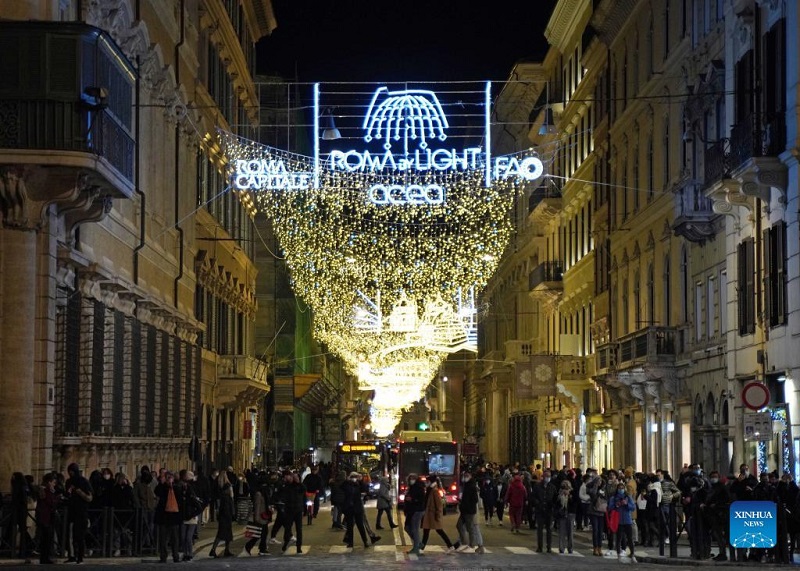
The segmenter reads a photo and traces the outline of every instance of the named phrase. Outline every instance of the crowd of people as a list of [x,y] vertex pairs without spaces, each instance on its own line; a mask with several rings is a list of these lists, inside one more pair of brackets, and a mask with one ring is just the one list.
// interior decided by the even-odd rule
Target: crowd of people
[[[540,466],[483,464],[462,472],[454,542],[445,529],[442,483],[437,475],[409,475],[403,502],[404,528],[411,541],[410,554],[422,555],[432,530],[442,538],[449,552],[485,552],[479,521],[482,514],[484,526],[508,526],[511,534],[525,527],[535,531],[536,552],[553,552],[555,531],[559,553],[574,553],[574,532],[590,532],[594,555],[635,558],[636,546],[659,546],[686,532],[694,559],[790,562],[800,527],[800,493],[791,475],[763,472],[757,479],[743,463],[736,475],[723,476],[715,470],[706,475],[697,464],[686,464],[675,479],[664,469],[645,474],[631,469],[544,469]],[[328,464],[310,466],[303,470],[252,470],[237,474],[231,469],[213,471],[207,478],[202,472],[158,470],[157,474],[144,465],[135,480],[105,468],[84,478],[77,463],[67,468],[67,477],[55,472],[46,474],[39,485],[19,472],[12,475],[10,500],[12,525],[5,530],[16,533],[18,552],[29,558],[38,553],[40,563],[52,563],[56,546],[61,546],[69,562],[82,562],[88,550],[96,549],[101,532],[111,539],[114,556],[131,549],[133,543],[156,550],[161,561],[191,561],[199,525],[209,520],[218,522],[209,557],[232,557],[233,521],[247,522],[245,552],[270,555],[270,545],[280,545],[283,553],[292,545],[302,554],[304,517],[317,518],[321,502],[331,501],[331,528],[344,531],[343,544],[353,549],[357,533],[366,549],[381,540],[374,530],[383,530],[383,517],[390,528],[395,528],[393,487],[387,477],[380,477],[377,495],[377,516],[373,527],[366,517],[365,501],[373,492],[372,477],[357,472],[332,474]],[[729,505],[736,500],[763,500],[777,503],[779,536],[789,538],[770,549],[756,548],[728,550]],[[106,508],[112,508],[111,528],[108,523]]]

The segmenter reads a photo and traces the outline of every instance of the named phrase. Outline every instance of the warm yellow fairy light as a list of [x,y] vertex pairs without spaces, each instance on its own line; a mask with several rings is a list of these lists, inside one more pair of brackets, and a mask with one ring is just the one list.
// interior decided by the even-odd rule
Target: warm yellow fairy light
[[[437,298],[451,305],[467,290],[480,291],[494,272],[511,235],[512,221],[509,212],[517,192],[517,179],[494,180],[489,188],[484,185],[484,170],[457,173],[430,171],[404,173],[404,184],[439,185],[447,190],[443,204],[382,206],[366,200],[365,191],[377,184],[391,184],[390,175],[377,172],[319,171],[319,188],[267,190],[254,193],[256,206],[270,218],[286,259],[294,290],[314,312],[314,337],[342,359],[349,371],[358,375],[361,386],[373,388],[380,402],[388,395],[385,406],[373,404],[376,410],[395,411],[382,413],[383,424],[420,397],[448,353],[421,334],[395,331],[388,327],[360,328],[355,324],[370,317],[362,307],[365,299],[376,306],[376,315],[389,316],[396,304],[410,302],[420,311]],[[238,160],[281,160],[290,172],[312,172],[310,159],[222,133],[223,147],[231,165]],[[250,208],[250,193],[243,193],[246,204]]]

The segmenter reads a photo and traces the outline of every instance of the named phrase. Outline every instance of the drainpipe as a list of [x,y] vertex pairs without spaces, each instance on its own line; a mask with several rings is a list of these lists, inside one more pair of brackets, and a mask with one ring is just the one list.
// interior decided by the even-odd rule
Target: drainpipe
[[[146,227],[146,194],[141,190],[140,179],[141,174],[140,139],[140,125],[141,93],[140,56],[136,55],[136,66],[137,70],[135,86],[134,131],[136,136],[135,147],[135,154],[136,158],[135,169],[135,192],[139,196],[141,207],[140,218],[139,243],[135,248],[133,252],[133,278],[134,284],[138,285],[139,281],[139,253],[145,247]],[[141,0],[137,0],[135,8],[135,17],[138,22],[140,18],[140,6]]]
[[[178,297],[179,283],[184,273],[183,269],[184,265],[184,231],[180,225],[179,209],[180,197],[180,170],[179,166],[180,150],[180,124],[176,118],[175,135],[175,145],[174,202],[175,228],[178,232],[180,241],[179,246],[178,274],[174,281],[174,306],[178,307],[179,295]],[[185,40],[185,0],[181,0],[180,5],[180,38],[174,49],[174,54],[176,85],[176,93],[181,84],[180,75],[180,66],[179,55],[180,49]]]

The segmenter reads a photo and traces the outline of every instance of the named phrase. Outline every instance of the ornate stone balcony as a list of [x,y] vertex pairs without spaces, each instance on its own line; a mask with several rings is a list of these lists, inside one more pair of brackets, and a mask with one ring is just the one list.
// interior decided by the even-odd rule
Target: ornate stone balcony
[[529,274],[529,292],[532,298],[550,305],[555,305],[561,298],[563,294],[563,267],[561,261],[546,261],[535,267]]
[[505,342],[505,361],[513,363],[522,362],[527,363],[530,361],[530,357],[534,351],[534,345],[532,341],[511,340]]
[[675,216],[672,226],[675,235],[682,236],[693,242],[702,243],[714,236],[718,230],[716,222],[720,218],[713,210],[713,201],[704,195],[698,183],[694,181],[687,181],[674,190],[675,198],[674,202],[675,208]]
[[267,363],[250,356],[242,355],[220,355],[217,362],[218,394],[219,404],[231,407],[254,405],[259,399],[264,397],[270,390],[267,380],[268,367]]

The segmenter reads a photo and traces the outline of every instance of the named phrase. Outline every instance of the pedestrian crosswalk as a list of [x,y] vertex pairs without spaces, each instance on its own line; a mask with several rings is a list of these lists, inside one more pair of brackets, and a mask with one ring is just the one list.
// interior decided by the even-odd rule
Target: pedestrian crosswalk
[[[354,548],[349,548],[344,545],[330,545],[313,544],[302,546],[302,553],[297,553],[295,545],[290,545],[286,552],[282,553],[279,546],[271,546],[269,557],[297,557],[318,556],[324,554],[356,554],[360,553],[385,554],[399,561],[408,559],[414,560],[418,557],[408,553],[411,547],[399,545],[378,545],[367,548],[358,545]],[[514,546],[492,546],[484,548],[484,555],[496,554],[544,557],[571,557],[578,558],[591,557],[591,551],[587,548],[582,553],[577,545],[573,553],[559,553],[555,547],[551,553],[543,552],[537,552],[534,547]],[[471,548],[451,553],[444,545],[427,545],[423,552],[423,556],[437,556],[449,553],[456,557],[481,557]],[[237,557],[257,557],[257,546],[251,556],[243,549]],[[603,554],[604,559],[618,559],[615,552],[608,551]],[[208,552],[195,554],[195,559],[209,559]],[[646,552],[637,550],[636,555],[647,556]]]

